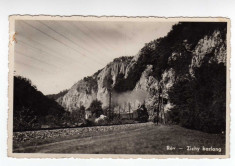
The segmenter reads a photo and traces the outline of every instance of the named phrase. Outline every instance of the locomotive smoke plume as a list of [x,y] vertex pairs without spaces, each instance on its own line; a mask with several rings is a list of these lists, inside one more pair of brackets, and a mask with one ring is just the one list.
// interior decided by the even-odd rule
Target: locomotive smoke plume
[[114,92],[112,96],[113,101],[115,104],[122,105],[126,103],[135,103],[137,101],[142,104],[147,96],[147,92],[143,90],[139,90],[135,91],[130,91],[122,93],[116,93]]

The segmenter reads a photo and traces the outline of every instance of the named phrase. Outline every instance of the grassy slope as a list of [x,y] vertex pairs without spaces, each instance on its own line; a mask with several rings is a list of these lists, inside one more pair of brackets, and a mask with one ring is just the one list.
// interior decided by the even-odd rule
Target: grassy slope
[[[225,140],[224,135],[218,134],[211,134],[205,133],[198,131],[186,129],[178,126],[162,126],[150,125],[145,127],[140,127],[140,128],[116,132],[98,133],[89,133],[88,135],[76,137],[77,136],[66,138],[59,138],[53,141],[53,140],[40,142],[41,145],[26,145],[23,147],[14,150],[14,152],[20,152],[43,153],[83,153],[106,154],[197,154],[225,154]],[[214,146],[212,147],[222,148],[222,153],[214,152],[190,152],[186,150],[186,146],[196,146],[200,147],[204,146],[209,147]],[[176,151],[167,151],[166,148],[167,145],[176,147]],[[184,149],[178,149],[179,147]]]

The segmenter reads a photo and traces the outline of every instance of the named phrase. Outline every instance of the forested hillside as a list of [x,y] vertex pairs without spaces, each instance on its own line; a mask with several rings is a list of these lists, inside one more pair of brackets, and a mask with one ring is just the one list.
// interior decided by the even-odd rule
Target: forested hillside
[[37,89],[32,83],[29,79],[19,76],[14,76],[14,102],[13,109],[14,107],[13,116],[14,120],[13,121],[13,127],[15,131],[22,130],[26,130],[39,129],[44,125],[46,125],[52,127],[60,127],[61,123],[61,119],[63,119],[63,116],[65,112],[63,107],[62,107],[55,101],[45,96],[39,91]]

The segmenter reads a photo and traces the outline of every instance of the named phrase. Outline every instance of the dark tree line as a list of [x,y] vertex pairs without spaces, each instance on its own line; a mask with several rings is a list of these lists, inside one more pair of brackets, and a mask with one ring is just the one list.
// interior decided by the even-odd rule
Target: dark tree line
[[226,66],[222,63],[218,64],[214,62],[210,63],[204,63],[201,67],[195,68],[195,77],[189,76],[184,78],[175,83],[173,87],[169,93],[170,101],[176,106],[169,113],[170,119],[174,122],[188,128],[196,129],[201,130],[207,132],[216,133],[220,132],[225,131],[226,123]]

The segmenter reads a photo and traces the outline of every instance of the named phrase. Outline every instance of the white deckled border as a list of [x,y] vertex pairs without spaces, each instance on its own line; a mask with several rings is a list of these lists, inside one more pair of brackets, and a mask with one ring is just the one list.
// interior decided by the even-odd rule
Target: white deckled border
[[[170,17],[171,18],[163,17],[155,17],[151,16],[147,17],[129,17],[107,16],[100,16],[102,17],[94,16],[54,16],[40,15],[36,16],[26,15],[14,15],[9,17],[9,68],[8,81],[9,85],[8,90],[8,101],[9,105],[8,116],[8,157],[25,158],[116,158],[126,159],[135,158],[140,158],[149,159],[156,158],[160,159],[173,158],[186,158],[190,159],[215,158],[230,158],[230,96],[230,91],[231,87],[230,82],[230,59],[231,51],[230,38],[231,34],[230,30],[231,24],[230,19],[226,18],[219,17],[215,18],[207,17]],[[174,22],[178,21],[185,22],[227,22],[227,56],[226,60],[227,64],[226,69],[227,69],[226,86],[226,148],[225,155],[147,155],[113,154],[68,154],[28,153],[12,153],[13,129],[13,83],[14,61],[14,46],[16,41],[14,40],[15,28],[15,20],[45,20],[68,21],[108,21],[137,22]]]

